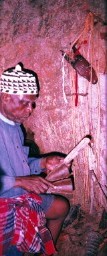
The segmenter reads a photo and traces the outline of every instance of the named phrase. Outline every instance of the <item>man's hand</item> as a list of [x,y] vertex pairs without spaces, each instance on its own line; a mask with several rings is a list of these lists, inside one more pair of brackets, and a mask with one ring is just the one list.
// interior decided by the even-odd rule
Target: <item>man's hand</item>
[[21,187],[26,190],[30,192],[33,192],[37,194],[44,193],[48,192],[46,191],[51,187],[53,187],[52,183],[39,176],[33,175],[31,176],[24,176],[20,177],[22,176],[16,178],[15,187]]
[[48,156],[46,159],[45,165],[46,171],[46,175],[47,173],[46,179],[49,181],[54,181],[62,179],[69,177],[70,173],[70,168],[71,164],[67,164],[67,166],[64,162],[64,157],[56,156]]
[[47,171],[52,171],[58,168],[63,164],[64,160],[64,158],[59,156],[49,156],[46,158],[46,162],[45,167]]

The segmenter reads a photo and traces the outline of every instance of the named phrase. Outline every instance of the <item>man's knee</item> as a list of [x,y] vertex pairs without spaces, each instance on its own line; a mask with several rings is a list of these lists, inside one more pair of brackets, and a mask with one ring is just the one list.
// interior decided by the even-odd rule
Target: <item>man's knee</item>
[[46,217],[53,218],[53,219],[56,218],[64,218],[66,217],[68,213],[70,208],[70,204],[67,198],[64,197],[59,195],[56,195],[54,200],[50,208],[46,214]]
[[68,214],[70,207],[70,205],[68,199],[62,196],[59,196],[57,200],[56,199],[57,208],[60,215],[61,213],[62,217],[66,217],[67,213]]

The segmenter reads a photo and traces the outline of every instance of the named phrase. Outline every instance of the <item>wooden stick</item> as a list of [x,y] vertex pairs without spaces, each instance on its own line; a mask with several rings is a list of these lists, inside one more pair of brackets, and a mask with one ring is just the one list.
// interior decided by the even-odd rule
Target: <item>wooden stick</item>
[[88,135],[80,141],[76,146],[76,147],[73,148],[68,154],[65,158],[64,160],[64,164],[68,164],[78,155],[79,151],[83,149],[83,147],[84,149],[86,145],[89,144],[90,140],[91,140],[91,136],[89,135]]

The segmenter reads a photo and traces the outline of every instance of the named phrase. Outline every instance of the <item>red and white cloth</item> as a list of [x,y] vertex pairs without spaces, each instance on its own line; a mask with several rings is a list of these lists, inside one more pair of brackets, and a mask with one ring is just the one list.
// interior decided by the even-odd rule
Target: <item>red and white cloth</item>
[[5,256],[5,254],[10,245],[16,245],[19,251],[26,252],[34,253],[39,252],[43,253],[45,255],[50,255],[54,253],[55,253],[55,249],[50,232],[46,227],[46,222],[45,215],[42,208],[41,207],[41,199],[39,196],[32,193],[31,193],[15,198],[4,198],[0,199],[0,256]]

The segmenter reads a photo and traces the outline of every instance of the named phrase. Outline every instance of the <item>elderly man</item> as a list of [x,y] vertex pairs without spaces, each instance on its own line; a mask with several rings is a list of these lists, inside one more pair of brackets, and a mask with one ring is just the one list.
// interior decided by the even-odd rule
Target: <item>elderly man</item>
[[[17,224],[20,215],[24,221],[27,216],[26,212],[20,212],[20,207],[24,205],[26,210],[30,203],[30,210],[38,212],[45,215],[46,221],[46,232],[50,231],[52,239],[55,245],[60,233],[63,222],[69,211],[69,202],[65,197],[46,193],[50,186],[53,186],[52,183],[41,177],[41,172],[46,172],[48,160],[48,158],[29,158],[28,156],[29,148],[24,146],[24,140],[20,124],[24,122],[32,113],[39,91],[35,73],[25,69],[18,63],[15,68],[8,69],[1,75],[0,84],[0,197],[1,209],[1,216],[5,218],[5,210],[8,204],[8,211],[11,207],[10,217],[13,209],[15,209],[13,213],[14,221],[9,223],[9,214],[7,213],[7,218],[5,222],[6,229],[12,227],[12,223],[14,222],[14,230],[21,223]],[[1,244],[4,243],[5,251],[3,247],[0,255],[13,256],[23,255],[22,251],[26,251],[26,249],[20,248],[15,243],[18,230],[14,239],[12,234],[13,243],[9,242],[9,237],[7,237],[7,248],[2,235]],[[49,157],[49,164],[52,158],[52,168],[61,163],[62,159],[54,156]],[[36,225],[36,220],[34,221],[33,215],[29,215],[33,221],[33,225],[27,227],[29,228],[28,233],[33,232],[31,228],[32,226]],[[41,251],[46,256],[46,252],[39,243],[39,247],[35,252]],[[48,255],[52,255],[55,251],[54,246],[53,249],[47,252]],[[42,240],[41,232],[38,236]],[[6,234],[11,234],[9,229]],[[23,236],[20,231],[21,240]],[[49,243],[47,241],[47,248],[49,247]],[[3,228],[2,232],[6,233]],[[32,200],[30,202],[30,195]],[[8,222],[8,228],[6,225]]]

